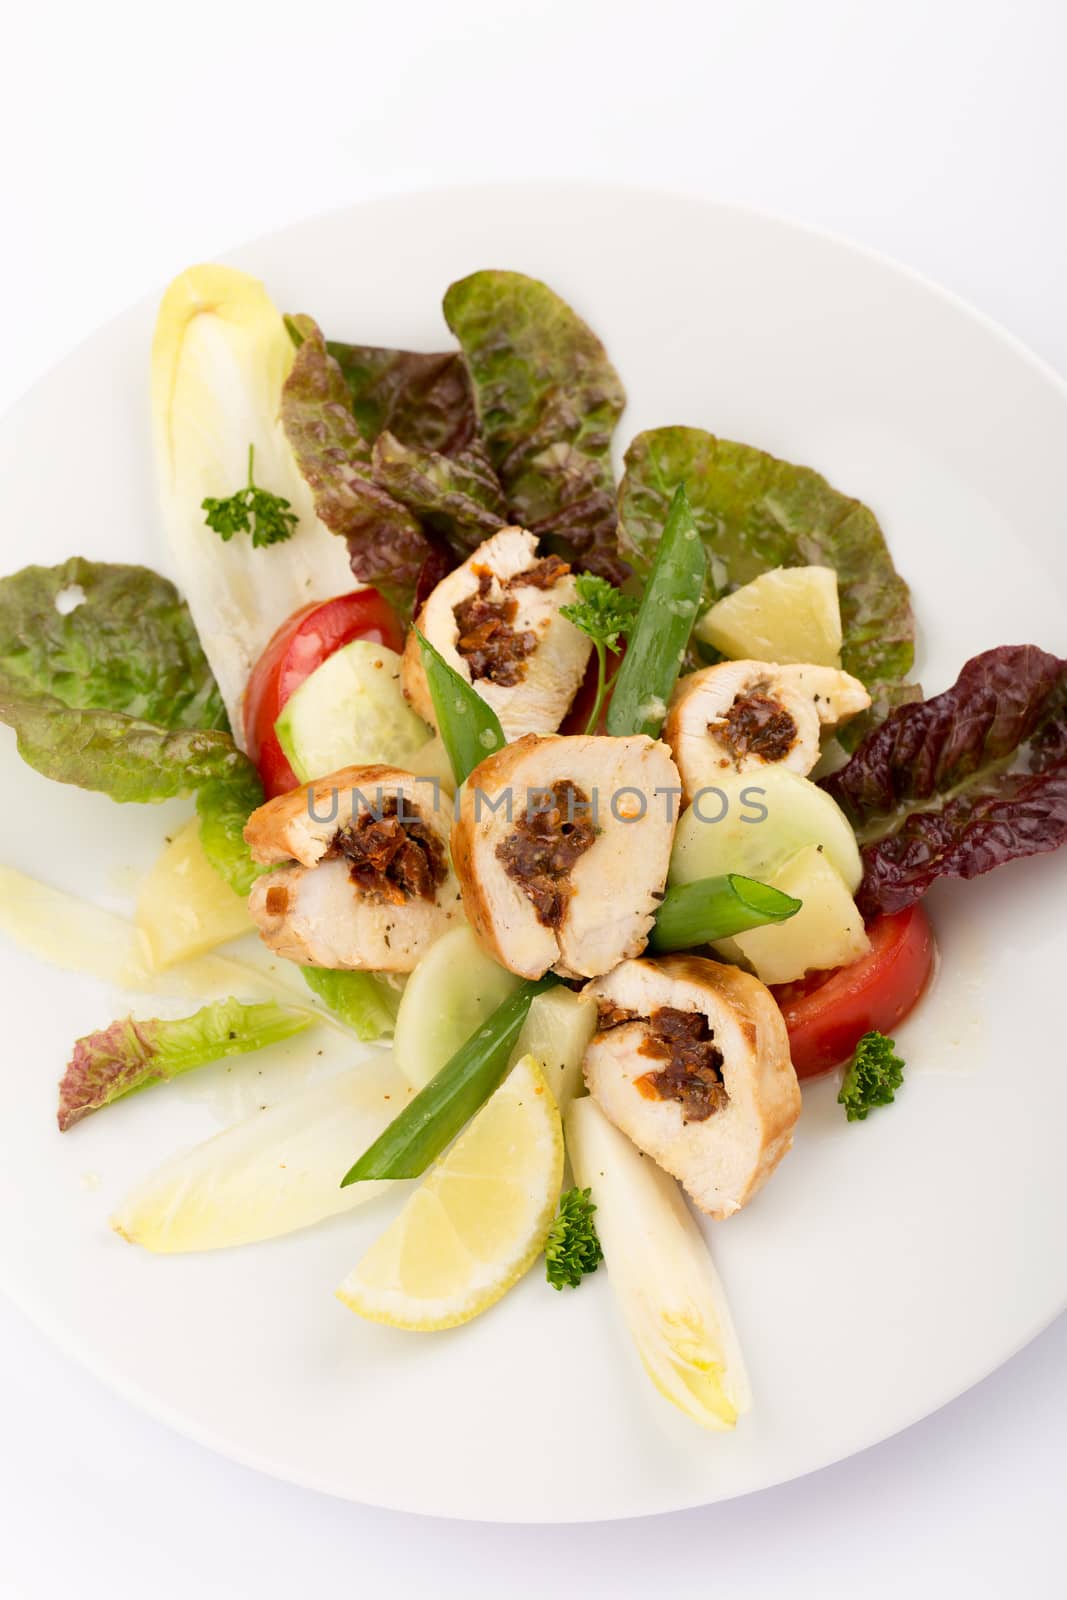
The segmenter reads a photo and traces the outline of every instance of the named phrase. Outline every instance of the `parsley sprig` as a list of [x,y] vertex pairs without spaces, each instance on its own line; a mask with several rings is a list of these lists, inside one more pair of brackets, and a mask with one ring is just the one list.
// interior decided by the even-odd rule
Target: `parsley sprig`
[[593,1219],[596,1208],[589,1188],[581,1189],[573,1187],[561,1196],[558,1212],[551,1225],[545,1247],[546,1275],[548,1283],[559,1291],[566,1286],[577,1287],[585,1274],[595,1271],[603,1256]]
[[250,443],[248,459],[248,481],[245,487],[227,498],[207,497],[202,502],[206,524],[227,543],[237,532],[250,532],[253,547],[263,547],[288,540],[295,530],[299,520],[288,499],[257,487],[253,475],[254,446]]
[[845,1107],[848,1121],[865,1120],[871,1108],[892,1103],[895,1097],[895,1090],[902,1085],[905,1062],[895,1054],[895,1042],[877,1031],[870,1031],[861,1038],[845,1075],[837,1101]]
[[606,652],[617,653],[620,639],[629,637],[638,610],[639,600],[623,593],[604,578],[584,572],[576,578],[577,603],[561,607],[561,614],[592,640],[597,657],[597,694],[585,731],[588,735],[595,732],[607,692],[615,678],[608,680]]

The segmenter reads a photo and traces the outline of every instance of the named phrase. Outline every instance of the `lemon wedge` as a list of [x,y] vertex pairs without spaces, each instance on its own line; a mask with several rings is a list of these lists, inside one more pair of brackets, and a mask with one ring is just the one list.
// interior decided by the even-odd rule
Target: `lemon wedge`
[[696,636],[732,659],[749,659],[786,664],[803,662],[839,668],[842,637],[836,570],[822,566],[775,569],[763,574],[714,604],[696,624]]
[[561,1188],[564,1156],[561,1117],[541,1070],[532,1056],[526,1056],[513,1067],[507,1078],[414,1193],[394,1222],[370,1249],[336,1292],[344,1304],[364,1318],[412,1331],[436,1331],[467,1322],[497,1302],[528,1270],[543,1248]]

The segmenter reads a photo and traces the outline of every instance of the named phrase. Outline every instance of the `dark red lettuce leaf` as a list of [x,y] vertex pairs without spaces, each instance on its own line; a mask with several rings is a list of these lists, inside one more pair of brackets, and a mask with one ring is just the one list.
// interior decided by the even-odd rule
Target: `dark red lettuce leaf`
[[823,786],[843,808],[861,839],[864,876],[857,899],[864,915],[898,911],[920,898],[938,877],[976,877],[1007,861],[1055,849],[1067,840],[1067,663],[1035,646],[1007,646],[981,653],[966,664],[953,687],[932,699],[898,708],[858,746],[847,765],[823,781]]
[[[423,353],[326,340],[326,350],[339,367],[349,391],[353,416],[368,446],[387,430],[408,447],[452,454],[470,447],[478,433],[476,404],[462,352]],[[312,318],[302,315],[287,315],[284,322],[297,349],[318,330]]]
[[315,492],[321,520],[348,539],[355,576],[380,588],[404,613],[410,608],[412,591],[423,592],[427,574],[444,574],[508,519],[503,492],[481,440],[471,382],[462,353],[427,354],[325,340],[312,318],[299,314],[285,319],[298,354],[283,393],[283,420],[302,471]]
[[[331,403],[344,383],[353,433],[369,451],[369,470],[350,437],[338,438],[336,414],[321,407],[317,392],[305,396],[311,426],[300,428],[283,405],[283,420],[324,522],[349,538],[355,573],[408,605],[417,546],[395,511],[403,511],[455,564],[508,521],[518,522],[579,566],[618,581],[630,570],[617,551],[615,489],[610,458],[611,439],[626,396],[600,341],[568,305],[543,284],[519,273],[479,272],[451,286],[445,297],[445,317],[463,348],[461,352],[426,354],[324,340],[309,317],[285,318],[298,354],[294,375],[329,361]],[[397,570],[373,577],[387,547],[398,551]],[[359,464],[339,473],[342,455]],[[342,478],[332,495],[326,478]]]
[[1059,680],[1048,701],[1041,722],[1030,743],[1030,767],[1035,772],[1043,772],[1067,761],[1067,673],[1061,673]]
[[376,438],[372,452],[375,482],[416,515],[425,530],[440,536],[461,560],[483,541],[505,525],[507,512],[502,490],[486,454],[478,441],[450,455],[406,445],[387,429]]
[[337,362],[350,391],[355,420],[370,445],[386,430],[406,446],[451,455],[470,447],[478,432],[474,395],[461,352],[428,354],[349,344],[327,340],[327,350]]
[[401,613],[409,613],[418,578],[433,547],[413,513],[375,482],[371,450],[354,419],[348,387],[318,328],[309,317],[289,318],[289,328],[302,336],[293,365],[282,389],[281,420],[301,474],[311,488],[318,517],[331,530],[347,540],[354,577],[379,589]]

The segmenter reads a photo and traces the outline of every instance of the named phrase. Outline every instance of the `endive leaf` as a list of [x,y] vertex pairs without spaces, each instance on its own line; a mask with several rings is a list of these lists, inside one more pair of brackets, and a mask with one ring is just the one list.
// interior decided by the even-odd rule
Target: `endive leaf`
[[732,1428],[751,1402],[748,1380],[723,1291],[701,1234],[674,1180],[648,1159],[609,1121],[592,1098],[574,1099],[565,1115],[566,1144],[577,1184],[590,1190],[596,1209],[596,1226],[609,1276],[622,1316],[648,1375],[663,1396],[701,1426],[712,1429]]
[[[152,348],[152,394],[156,456],[165,527],[180,582],[239,744],[242,740],[241,702],[248,676],[276,628],[302,605],[350,591],[354,586],[345,546],[318,521],[310,492],[296,466],[280,422],[281,393],[296,353],[282,318],[259,281],[230,267],[203,265],[190,268],[172,282],[161,301]],[[250,446],[254,447],[256,483],[288,500],[299,521],[292,538],[266,548],[255,548],[247,537],[225,542],[204,523],[204,497],[226,498],[246,484]]]
[[112,1218],[112,1227],[130,1242],[163,1254],[236,1246],[285,1234],[353,1208],[390,1187],[384,1181],[340,1188],[338,1180],[355,1148],[371,1143],[413,1094],[387,1053],[376,1053],[360,1066],[293,1094],[166,1163],[128,1195]]

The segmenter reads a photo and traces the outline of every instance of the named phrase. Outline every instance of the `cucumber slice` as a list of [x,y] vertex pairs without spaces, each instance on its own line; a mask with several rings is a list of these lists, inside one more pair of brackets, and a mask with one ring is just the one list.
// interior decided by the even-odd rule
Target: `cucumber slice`
[[418,1090],[425,1086],[468,1038],[514,992],[522,980],[506,970],[483,951],[469,926],[454,928],[434,943],[408,978],[395,1021],[394,1060],[406,1079]]
[[357,639],[334,653],[313,672],[290,698],[274,726],[281,746],[300,782],[307,782],[348,766],[380,763],[403,767],[430,738],[431,732],[406,703],[400,685],[400,655],[383,645]]
[[714,948],[729,960],[744,959],[764,983],[779,984],[803,978],[807,972],[846,965],[866,954],[870,946],[858,909],[838,871],[817,847],[809,844],[778,869],[771,878],[773,886],[803,901],[800,911],[786,922],[754,929],[717,943]]
[[863,872],[856,838],[846,817],[833,799],[809,780],[782,767],[768,767],[757,772],[727,772],[682,815],[676,831],[669,877],[670,883],[686,883],[731,872],[773,882],[776,870],[805,846],[818,847],[843,880],[851,895],[858,888]]

